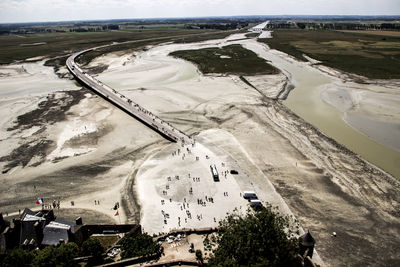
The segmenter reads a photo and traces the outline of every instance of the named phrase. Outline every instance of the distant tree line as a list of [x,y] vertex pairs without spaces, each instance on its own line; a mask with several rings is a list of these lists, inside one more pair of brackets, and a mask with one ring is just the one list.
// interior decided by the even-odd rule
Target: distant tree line
[[248,26],[248,23],[246,22],[233,22],[229,23],[199,23],[187,24],[186,23],[185,28],[190,29],[210,29],[227,30],[231,30]]
[[400,30],[400,23],[367,23],[369,24],[359,23],[311,23],[297,22],[296,24],[298,28],[304,29],[327,30]]
[[341,22],[331,22],[327,23],[323,22],[305,22],[283,21],[274,21],[269,24],[265,27],[268,29],[294,28],[314,30],[389,30],[400,31],[400,23],[363,23]]
[[60,25],[48,27],[44,26],[37,26],[33,27],[24,25],[12,25],[10,24],[0,25],[0,35],[17,34],[28,34],[43,33],[66,32],[98,32],[112,30],[119,30],[120,26],[117,24],[95,25],[91,25],[82,23],[77,23],[70,25]]
[[117,24],[109,24],[107,25],[103,25],[102,28],[104,30],[119,30],[119,25]]
[[275,23],[271,23],[266,26],[267,29],[284,29],[293,28],[297,28],[296,24],[295,23],[281,22],[277,22]]
[[89,28],[83,27],[79,27],[77,28],[73,28],[69,29],[69,32],[97,32],[102,31],[104,30],[100,27],[92,28],[93,27]]

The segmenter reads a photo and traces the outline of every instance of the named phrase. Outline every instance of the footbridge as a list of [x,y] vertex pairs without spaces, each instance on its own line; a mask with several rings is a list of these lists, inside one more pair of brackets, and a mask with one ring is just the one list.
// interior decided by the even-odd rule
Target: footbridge
[[174,127],[169,123],[164,121],[154,114],[117,91],[91,76],[79,67],[75,62],[75,58],[83,54],[93,50],[94,49],[89,49],[75,53],[68,58],[66,62],[66,65],[68,69],[77,80],[103,98],[119,108],[144,124],[168,140],[174,142],[180,142],[183,144],[194,143],[193,139]]

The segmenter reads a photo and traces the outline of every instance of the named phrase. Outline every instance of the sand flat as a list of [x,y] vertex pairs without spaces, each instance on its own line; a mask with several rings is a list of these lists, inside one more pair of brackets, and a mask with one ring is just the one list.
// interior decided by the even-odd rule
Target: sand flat
[[[243,190],[254,189],[262,200],[278,206],[281,212],[294,215],[305,230],[310,229],[317,240],[317,251],[327,266],[335,266],[340,264],[389,262],[398,260],[397,254],[398,240],[392,237],[400,234],[397,212],[400,203],[398,191],[399,182],[391,176],[372,166],[319,131],[272,97],[281,90],[269,87],[282,86],[280,78],[270,82],[268,76],[253,78],[260,90],[255,90],[235,76],[201,75],[194,65],[167,56],[170,51],[226,45],[226,40],[215,40],[196,44],[169,44],[157,46],[134,54],[113,54],[102,56],[98,63],[107,64],[108,60],[111,66],[97,77],[183,131],[193,136],[198,141],[191,154],[186,154],[184,159],[171,153],[183,147],[167,142],[154,132],[100,98],[86,95],[79,103],[68,110],[66,118],[45,129],[44,135],[56,142],[61,135],[64,125],[77,119],[96,126],[95,138],[80,135],[75,144],[97,140],[93,152],[64,158],[56,162],[46,161],[39,166],[17,167],[1,177],[2,209],[15,212],[19,205],[34,206],[32,200],[39,196],[49,199],[61,198],[63,207],[70,207],[70,200],[75,201],[74,209],[92,210],[101,213],[117,222],[140,222],[148,232],[162,232],[181,227],[203,227],[216,225],[216,220],[235,208],[243,210],[247,203],[240,195]],[[250,40],[235,41],[267,57],[278,60],[284,76],[294,84],[309,77],[292,76],[290,65],[294,64],[305,72],[315,70],[309,63],[296,63],[295,59]],[[219,184],[212,181],[209,168],[210,160],[221,170],[238,169],[240,175],[223,177]],[[323,73],[321,80],[309,81],[309,87],[318,86],[318,92],[324,88],[319,82],[328,83],[329,79]],[[116,200],[121,203],[121,217],[115,217],[112,208]],[[205,201],[205,195],[213,197],[215,202],[206,201],[206,206],[197,204],[198,197]],[[193,218],[189,220],[185,211],[187,202]],[[188,179],[189,173],[201,178],[199,182]],[[166,225],[161,210],[169,214]],[[339,236],[334,240],[330,235],[334,230]],[[15,142],[27,142],[16,135]],[[100,200],[100,205],[94,205],[95,199]],[[37,185],[38,191],[33,191],[33,185]],[[190,187],[197,190],[190,194]],[[197,162],[194,153],[200,155]],[[9,121],[16,117],[9,115]],[[76,124],[76,130],[83,126]]]

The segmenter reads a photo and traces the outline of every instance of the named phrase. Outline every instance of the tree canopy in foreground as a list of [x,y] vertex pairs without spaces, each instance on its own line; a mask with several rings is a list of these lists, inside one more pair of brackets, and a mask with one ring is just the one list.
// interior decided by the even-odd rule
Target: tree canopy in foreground
[[137,236],[133,238],[127,238],[122,241],[121,240],[122,250],[121,257],[124,259],[134,257],[144,256],[148,256],[158,252],[160,248],[160,246],[155,242],[154,242],[152,237],[145,233]]
[[212,255],[209,260],[209,266],[299,266],[300,262],[298,256],[298,242],[294,235],[298,230],[298,226],[292,226],[290,217],[280,215],[276,209],[269,205],[253,212],[249,210],[245,216],[241,216],[236,213],[228,215],[225,219],[220,222],[219,233],[213,244],[215,248]]

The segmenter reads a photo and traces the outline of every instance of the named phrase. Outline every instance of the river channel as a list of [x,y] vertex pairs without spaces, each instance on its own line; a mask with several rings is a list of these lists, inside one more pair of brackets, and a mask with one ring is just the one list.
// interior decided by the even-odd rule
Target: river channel
[[[373,140],[352,127],[345,120],[345,114],[322,100],[321,94],[326,88],[334,86],[337,82],[337,78],[331,77],[305,63],[292,60],[282,53],[278,53],[260,46],[258,43],[246,43],[245,47],[254,51],[264,58],[270,61],[275,66],[284,72],[289,78],[290,82],[294,85],[295,89],[291,91],[287,99],[283,103],[299,116],[316,127],[325,134],[329,136],[370,162],[396,177],[400,179],[400,152],[379,143]],[[393,135],[398,135],[399,129],[394,128]]]

